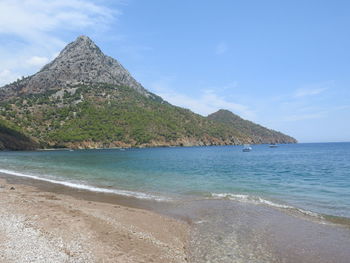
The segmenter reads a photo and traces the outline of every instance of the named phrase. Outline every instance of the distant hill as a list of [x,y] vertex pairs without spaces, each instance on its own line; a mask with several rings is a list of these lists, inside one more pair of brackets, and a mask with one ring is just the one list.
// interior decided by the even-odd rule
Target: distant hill
[[[128,71],[116,60],[103,54],[99,48],[86,36],[81,36],[64,48],[57,58],[42,68],[38,73],[0,88],[0,117],[12,123],[40,143],[44,147],[96,148],[123,147],[135,146],[139,147],[160,146],[224,145],[258,142],[255,133],[247,133],[248,129],[202,116],[185,109],[171,105],[160,97],[148,91],[130,75]],[[278,143],[284,143],[296,142],[291,137],[275,132],[274,135],[279,134]],[[276,137],[270,134],[260,142],[276,142]]]
[[30,138],[23,133],[20,128],[6,121],[0,119],[0,150],[31,150],[35,149],[39,147],[39,145]]
[[298,142],[295,139],[280,132],[269,129],[264,127],[260,125],[247,120],[242,119],[241,117],[227,110],[222,109],[218,111],[209,115],[208,114],[208,119],[212,120],[216,122],[225,124],[240,131],[241,132],[251,139],[250,143],[256,144],[271,143],[294,143]]

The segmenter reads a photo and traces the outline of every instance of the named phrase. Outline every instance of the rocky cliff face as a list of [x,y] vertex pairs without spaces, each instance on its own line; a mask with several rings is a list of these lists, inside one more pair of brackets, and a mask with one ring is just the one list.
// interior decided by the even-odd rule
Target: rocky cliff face
[[114,85],[131,87],[140,93],[146,96],[152,96],[152,94],[142,87],[118,61],[108,56],[104,55],[91,39],[86,36],[80,36],[73,42],[69,44],[60,52],[59,56],[50,63],[45,66],[37,73],[31,76],[11,84],[7,85],[0,89],[0,100],[2,100],[17,96],[32,94],[37,94],[45,92],[49,90],[57,90],[69,86],[80,84],[87,84],[101,83]]

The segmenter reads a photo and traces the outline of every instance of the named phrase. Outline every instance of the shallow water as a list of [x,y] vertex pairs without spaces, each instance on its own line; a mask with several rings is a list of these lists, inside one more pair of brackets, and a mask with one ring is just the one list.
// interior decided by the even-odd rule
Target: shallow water
[[190,243],[190,262],[198,263],[207,262],[215,263],[250,262],[280,262],[291,263],[300,262],[325,263],[331,262],[344,263],[349,262],[350,254],[350,229],[319,222],[277,210],[270,207],[222,200],[191,201],[180,207],[182,214],[185,210],[194,219],[194,229],[192,239]]
[[244,153],[241,146],[152,148],[147,149],[56,151],[28,152],[0,152],[0,171],[25,176],[30,176],[68,185],[68,186],[143,198],[162,200],[175,199],[187,200],[206,199],[229,199],[243,202],[268,205],[286,209],[297,208],[307,213],[311,212],[342,217],[350,217],[350,143],[321,143],[319,144],[309,144],[281,145],[277,148],[270,148],[266,145],[253,146],[253,152]]

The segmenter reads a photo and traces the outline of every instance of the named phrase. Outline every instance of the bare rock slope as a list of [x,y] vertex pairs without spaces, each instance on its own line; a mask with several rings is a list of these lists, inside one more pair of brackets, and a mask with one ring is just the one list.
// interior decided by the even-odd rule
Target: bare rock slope
[[117,60],[103,54],[99,48],[88,36],[80,36],[73,42],[67,45],[53,61],[42,68],[38,73],[11,84],[7,85],[0,89],[0,99],[6,99],[16,96],[32,94],[39,94],[49,90],[56,90],[68,86],[80,84],[91,84],[100,83],[125,86],[130,87],[142,94],[148,96],[152,96],[147,90],[143,88]]

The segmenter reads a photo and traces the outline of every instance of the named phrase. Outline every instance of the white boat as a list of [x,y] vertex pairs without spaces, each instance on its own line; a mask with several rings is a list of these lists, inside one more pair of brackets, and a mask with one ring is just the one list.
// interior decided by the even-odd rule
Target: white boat
[[277,144],[273,143],[268,146],[271,148],[277,148],[279,146]]
[[249,144],[244,144],[244,146],[242,150],[244,152],[249,152],[253,149],[252,148]]

